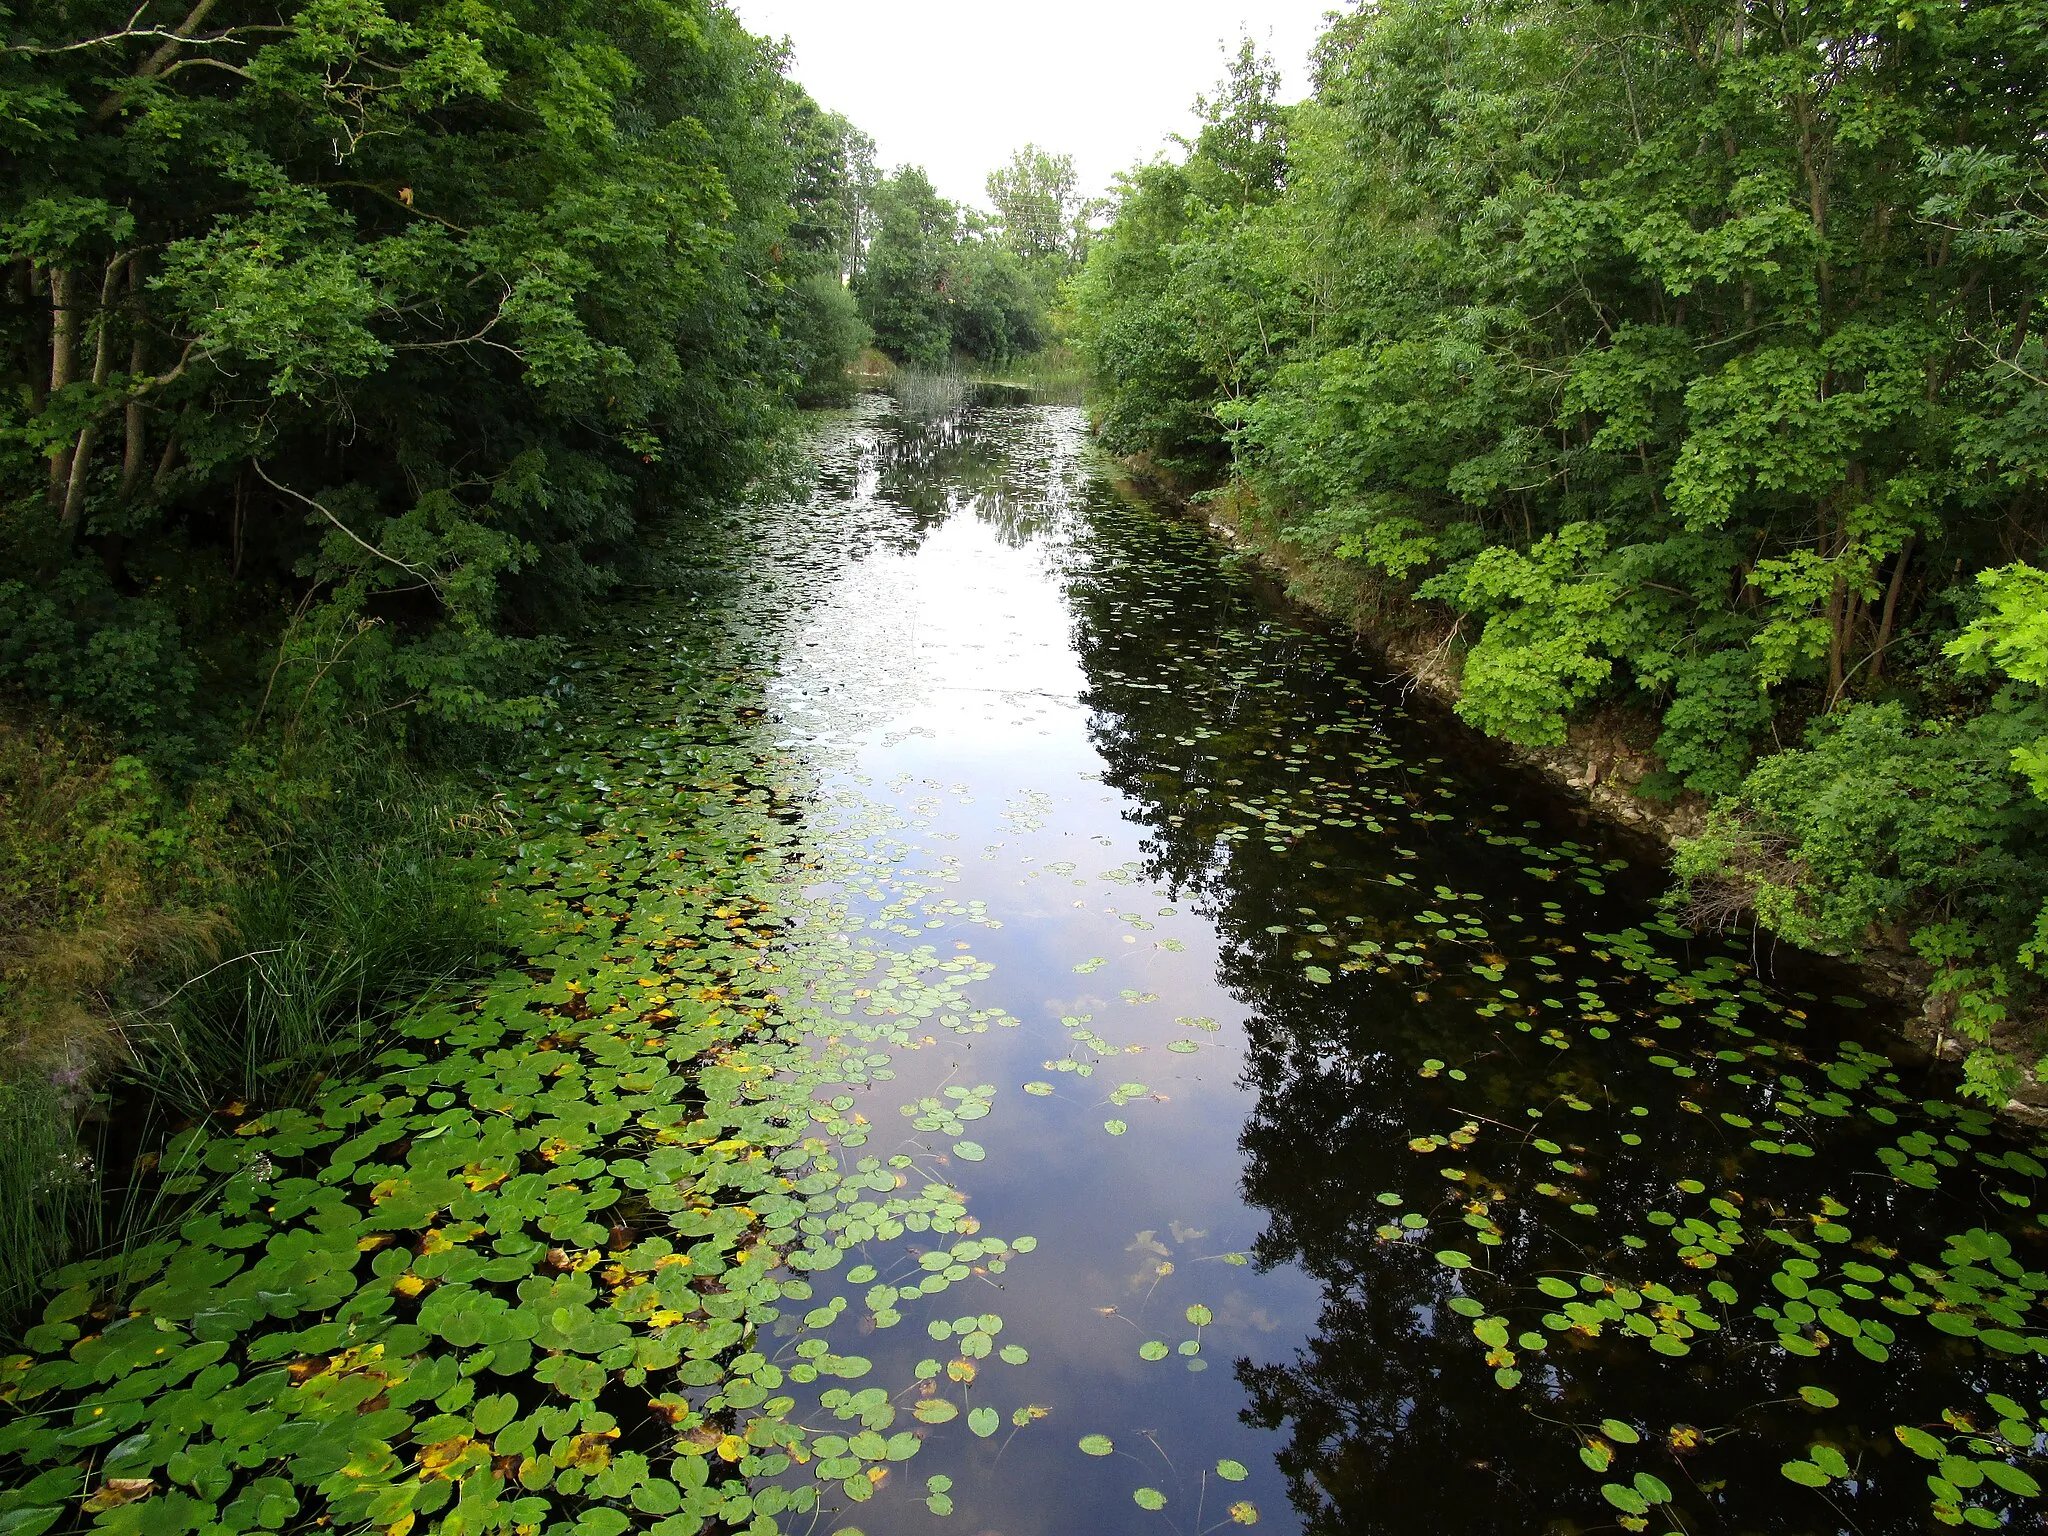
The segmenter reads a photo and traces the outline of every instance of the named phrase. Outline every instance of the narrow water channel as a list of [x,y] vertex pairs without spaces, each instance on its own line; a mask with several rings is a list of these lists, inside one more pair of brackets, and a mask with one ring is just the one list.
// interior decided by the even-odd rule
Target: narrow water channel
[[[825,435],[807,527],[832,529],[845,558],[780,637],[774,729],[817,775],[809,827],[826,867],[810,892],[827,947],[972,959],[967,1010],[843,992],[823,1016],[901,1022],[886,1068],[838,1101],[867,1122],[866,1151],[943,1169],[983,1232],[1036,1246],[924,1297],[933,1259],[856,1241],[819,1290],[848,1298],[834,1336],[874,1361],[874,1380],[996,1412],[988,1434],[949,1414],[865,1508],[841,1507],[819,1529],[1025,1533],[1205,1531],[1243,1521],[1286,1532],[1907,1531],[1943,1523],[2035,1525],[2023,1464],[2039,1446],[2043,1232],[2034,1214],[2044,1149],[2014,1147],[1892,1053],[1869,1008],[1733,937],[1691,938],[1644,900],[1656,881],[1455,732],[1424,720],[1350,648],[1280,609],[1206,533],[1120,495],[1074,409],[990,405],[920,418],[875,402]],[[976,1359],[960,1351],[985,1313],[1001,1320]]]
[[297,1104],[228,1106],[128,1172],[148,1207],[132,1241],[68,1268],[0,1378],[0,1535],[344,1530],[399,1536],[1045,1536],[1213,1533],[1908,1533],[1943,1525],[2039,1530],[2048,1244],[2038,1213],[2048,1147],[2015,1141],[1893,1045],[1876,1010],[1813,967],[1679,927],[1656,906],[1660,881],[1272,595],[1202,529],[1122,494],[1075,409],[985,402],[917,415],[875,397],[815,428],[801,485],[687,524],[663,581],[612,609],[551,686],[559,708],[499,790],[506,953],[494,977],[423,1004],[382,1054]]

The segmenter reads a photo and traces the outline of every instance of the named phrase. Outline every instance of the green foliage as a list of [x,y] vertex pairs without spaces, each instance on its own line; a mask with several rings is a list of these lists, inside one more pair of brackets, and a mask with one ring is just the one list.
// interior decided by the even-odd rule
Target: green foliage
[[[2043,856],[2026,782],[2048,769],[2038,708],[2039,578],[2003,570],[1976,596],[1957,581],[2037,550],[2048,477],[2048,371],[2036,311],[2048,292],[2048,186],[2038,166],[2048,55],[2026,5],[2000,2],[1938,17],[1816,0],[1764,19],[1731,4],[1690,10],[1651,0],[1598,11],[1508,0],[1473,7],[1400,0],[1336,18],[1321,41],[1314,98],[1283,109],[1254,53],[1242,50],[1180,161],[1133,171],[1073,293],[1105,443],[1195,481],[1234,475],[1284,537],[1466,616],[1462,715],[1522,745],[1556,745],[1588,706],[1632,700],[1660,714],[1667,782],[1731,800],[1687,869],[1725,874],[1717,901],[1750,890],[1765,921],[1832,949],[1916,934],[1981,1039],[2025,980],[2008,916],[2038,912]],[[1776,768],[1756,754],[1819,719],[1805,746]]]
[[[192,713],[224,718],[308,689],[336,696],[312,707],[401,727],[408,716],[503,730],[534,718],[533,640],[635,569],[653,512],[730,489],[759,468],[784,396],[827,397],[860,337],[824,278],[841,274],[849,132],[781,76],[781,54],[706,0],[581,1],[520,9],[295,0],[276,13],[206,7],[173,39],[184,12],[90,3],[13,15],[0,62],[9,129],[1,143],[0,252],[12,265],[4,293],[0,481],[11,580],[0,591],[0,684],[129,731],[182,734]],[[258,657],[285,615],[285,667],[274,676]],[[239,592],[206,614],[190,593]]]
[[940,197],[921,168],[905,167],[878,188],[876,230],[855,285],[863,316],[872,330],[877,346],[897,363],[928,368],[940,368],[949,360],[952,338],[946,315],[945,272],[960,238],[957,210]]
[[940,197],[921,168],[905,166],[875,189],[874,234],[852,288],[877,346],[895,363],[917,369],[943,371],[956,356],[981,363],[1000,363],[1038,349],[1048,338],[1043,298],[1027,265],[1028,255],[1013,249],[1006,235]]
[[794,396],[798,404],[809,406],[844,405],[853,399],[854,385],[848,371],[869,341],[869,332],[851,292],[834,273],[818,273],[793,286],[788,296],[787,334],[799,382]]
[[1003,244],[1033,271],[1049,271],[1056,281],[1084,244],[1083,210],[1077,194],[1077,176],[1071,155],[1053,154],[1029,143],[1014,153],[1008,165],[990,173],[986,182],[987,195],[1000,221]]
[[1277,102],[1278,72],[1247,40],[1234,55],[1218,96],[1196,103],[1204,125],[1181,165],[1148,164],[1121,178],[1111,227],[1091,245],[1086,267],[1074,283],[1075,334],[1097,382],[1103,439],[1120,453],[1141,453],[1169,472],[1198,476],[1221,467],[1226,426],[1236,421],[1246,396],[1270,375],[1294,329],[1288,279],[1277,271],[1267,248],[1267,214],[1287,183],[1288,118]]

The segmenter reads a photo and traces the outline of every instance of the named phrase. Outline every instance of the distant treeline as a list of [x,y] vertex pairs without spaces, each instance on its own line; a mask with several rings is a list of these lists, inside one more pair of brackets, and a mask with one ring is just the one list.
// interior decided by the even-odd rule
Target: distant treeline
[[[931,370],[957,360],[997,364],[1039,351],[1055,340],[1053,320],[1062,282],[1072,274],[1085,248],[1090,206],[1080,201],[1072,159],[1027,145],[986,180],[993,216],[958,207],[939,196],[923,169],[906,165],[887,178],[859,177],[848,268],[851,288],[876,347],[897,363]],[[849,163],[872,168],[872,146],[861,146]]]
[[1284,107],[1273,71],[1246,47],[1183,159],[1133,171],[1074,291],[1105,441],[1195,485],[1223,482],[1316,556],[1352,562],[1388,586],[1466,616],[1461,713],[1488,732],[1525,745],[1562,743],[1574,718],[1622,702],[1661,721],[1651,794],[1704,793],[1715,809],[1679,862],[1701,917],[1745,913],[1798,942],[1840,952],[1909,944],[1932,968],[1934,1017],[1974,1043],[1973,1086],[1999,1100],[2016,1084],[2014,1008],[2037,1002],[2048,954],[2048,575],[2039,569],[2048,469],[2048,365],[2039,306],[2048,298],[2048,30],[2028,0],[1951,5],[1381,2],[1335,19],[1319,47],[1313,99]]

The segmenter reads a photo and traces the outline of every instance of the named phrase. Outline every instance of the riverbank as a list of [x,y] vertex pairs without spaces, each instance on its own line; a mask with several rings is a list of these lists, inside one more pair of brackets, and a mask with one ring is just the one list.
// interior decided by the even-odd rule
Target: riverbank
[[[1441,606],[1417,600],[1361,565],[1315,551],[1266,518],[1242,481],[1205,491],[1179,482],[1137,456],[1122,463],[1137,494],[1202,520],[1215,536],[1280,582],[1288,599],[1347,630],[1367,651],[1452,718],[1461,693],[1466,621]],[[1695,792],[1656,797],[1641,790],[1663,767],[1654,748],[1660,726],[1652,712],[1610,703],[1569,721],[1564,745],[1533,748],[1486,737],[1488,748],[1519,765],[1601,821],[1647,842],[1667,864],[1680,842],[1704,830],[1711,801]],[[1969,1051],[1951,1030],[1952,1008],[1931,987],[1935,972],[1907,947],[1875,943],[1852,955],[1830,956],[1854,967],[1868,991],[1895,1004],[1898,1032],[1911,1045],[1949,1063],[1959,1063]],[[2037,1010],[2009,1019],[1989,1043],[2030,1064],[2048,1027],[2048,1016]],[[2022,1086],[2003,1107],[2004,1115],[2031,1126],[2048,1125],[2048,1087],[2028,1064]]]

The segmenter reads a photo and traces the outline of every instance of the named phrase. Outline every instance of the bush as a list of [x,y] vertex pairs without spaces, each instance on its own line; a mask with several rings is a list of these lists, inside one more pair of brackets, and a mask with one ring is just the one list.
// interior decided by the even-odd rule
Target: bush
[[798,404],[811,407],[847,405],[853,400],[857,387],[851,371],[868,342],[870,334],[852,293],[833,273],[820,273],[793,286],[786,299],[787,336],[799,379],[795,397]]

